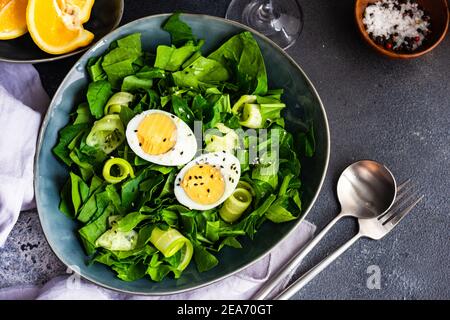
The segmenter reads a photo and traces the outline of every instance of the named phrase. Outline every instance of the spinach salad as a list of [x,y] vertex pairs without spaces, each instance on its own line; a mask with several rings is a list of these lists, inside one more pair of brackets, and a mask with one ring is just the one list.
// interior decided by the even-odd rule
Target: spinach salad
[[[261,224],[268,220],[276,229],[276,224],[296,219],[301,215],[300,163],[294,148],[293,135],[284,129],[282,89],[269,89],[265,64],[258,44],[249,31],[234,35],[207,56],[201,50],[204,41],[196,39],[190,27],[174,14],[161,27],[171,35],[171,45],[159,45],[154,52],[143,51],[140,34],[131,34],[113,42],[105,53],[88,61],[87,70],[90,81],[84,102],[78,105],[71,116],[70,123],[60,131],[58,143],[52,151],[69,169],[70,174],[61,191],[60,212],[79,222],[78,234],[91,263],[101,263],[108,266],[125,282],[147,277],[154,281],[161,281],[167,276],[178,278],[187,266],[194,263],[199,272],[208,271],[221,262],[216,256],[225,246],[243,250],[239,238],[245,236],[253,239]],[[312,156],[314,145],[312,130],[296,136],[296,143],[303,146],[307,156]]]

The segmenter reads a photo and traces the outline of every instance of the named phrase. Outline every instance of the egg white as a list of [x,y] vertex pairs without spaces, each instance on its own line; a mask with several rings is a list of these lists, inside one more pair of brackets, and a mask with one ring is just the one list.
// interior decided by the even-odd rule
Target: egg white
[[[198,210],[207,210],[218,206],[223,203],[226,199],[232,195],[239,181],[241,173],[239,160],[232,154],[225,152],[216,152],[214,153],[210,153],[204,154],[196,158],[184,166],[182,170],[178,174],[175,180],[174,187],[174,193],[179,203],[191,209]],[[181,183],[187,171],[194,166],[200,164],[204,164],[215,165],[217,169],[219,169],[224,179],[225,187],[222,197],[216,202],[212,204],[206,205],[201,204],[194,201],[188,196],[181,185]],[[235,169],[231,169],[232,165]]]
[[[170,113],[160,110],[147,110],[137,115],[131,119],[127,126],[126,132],[126,136],[128,144],[134,153],[144,160],[157,164],[168,166],[179,166],[188,163],[195,155],[197,151],[197,143],[196,138],[188,125],[178,117]],[[157,155],[151,155],[145,152],[139,145],[138,135],[135,131],[147,115],[156,113],[163,114],[171,118],[176,127],[176,142],[174,148],[163,154]]]

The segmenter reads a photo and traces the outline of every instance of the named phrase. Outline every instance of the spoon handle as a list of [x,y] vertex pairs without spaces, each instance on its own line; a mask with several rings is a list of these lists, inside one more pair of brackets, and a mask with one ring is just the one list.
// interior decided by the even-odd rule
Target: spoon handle
[[295,270],[303,259],[321,240],[326,234],[333,226],[337,222],[343,217],[347,215],[342,213],[337,216],[315,237],[303,248],[295,255],[285,264],[284,268],[280,269],[274,276],[265,283],[262,287],[252,298],[254,300],[264,300],[280,282],[284,278],[290,274],[294,270]]
[[357,234],[329,256],[324,259],[319,263],[304,274],[287,288],[274,298],[274,300],[286,300],[290,298],[308,283],[336,259],[343,253],[360,238],[362,237],[362,233]]

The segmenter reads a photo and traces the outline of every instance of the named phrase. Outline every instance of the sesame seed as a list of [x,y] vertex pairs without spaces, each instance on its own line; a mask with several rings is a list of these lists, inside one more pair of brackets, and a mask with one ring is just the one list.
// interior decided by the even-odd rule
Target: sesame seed
[[222,161],[225,161],[226,159],[227,158],[223,158]]
[[166,142],[167,140],[167,138],[165,138],[164,137],[163,142]]
[[189,180],[193,179],[192,178],[192,176],[189,176]]
[[222,168],[224,168],[224,166],[222,165],[219,166]]
[[224,153],[226,153],[226,151],[224,150],[221,151]]
[[138,130],[134,130],[134,132],[138,132]]
[[142,146],[142,143],[139,143],[139,146]]
[[178,186],[180,186],[180,183],[175,184]]
[[201,166],[200,164],[199,168],[203,168],[202,164]]
[[210,178],[213,178],[214,176],[215,175],[211,174]]
[[183,155],[184,151],[182,151],[181,150],[180,155]]
[[194,186],[198,186],[198,183],[194,183]]
[[203,181],[202,183],[201,181],[200,185],[204,185]]
[[207,189],[208,194],[210,191],[210,189]]

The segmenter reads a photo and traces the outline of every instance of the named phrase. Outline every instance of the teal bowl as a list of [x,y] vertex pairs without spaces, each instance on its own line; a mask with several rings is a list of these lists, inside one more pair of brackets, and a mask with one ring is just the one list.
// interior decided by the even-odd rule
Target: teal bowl
[[117,278],[111,270],[100,264],[86,265],[87,258],[76,233],[78,224],[58,211],[59,192],[68,175],[68,169],[53,156],[52,149],[57,141],[58,131],[68,123],[70,114],[85,94],[88,83],[88,78],[85,67],[89,58],[103,53],[114,40],[132,33],[141,32],[145,50],[155,49],[158,44],[168,44],[170,40],[169,35],[161,29],[161,24],[168,18],[170,14],[161,14],[140,19],[123,26],[106,36],[87,51],[73,67],[63,81],[53,98],[41,128],[35,162],[35,187],[37,208],[44,233],[50,246],[61,261],[76,271],[84,278],[104,287],[133,294],[156,295],[172,294],[194,289],[204,286],[239,272],[265,255],[290,233],[295,231],[297,226],[308,213],[316,200],[325,177],[329,159],[330,145],[329,129],[325,110],[313,85],[295,61],[269,39],[241,24],[212,16],[183,14],[181,18],[191,26],[195,35],[205,40],[204,52],[212,51],[232,35],[247,30],[252,32],[260,46],[265,60],[271,88],[285,88],[284,99],[288,106],[285,116],[287,120],[287,127],[294,135],[300,131],[304,120],[314,121],[316,148],[315,157],[302,159],[303,196],[304,212],[300,219],[287,223],[276,225],[268,222],[263,225],[254,240],[242,239],[243,249],[224,248],[218,256],[220,264],[209,272],[199,273],[192,263],[179,279],[167,279],[159,283],[144,279],[132,282],[125,282]]

